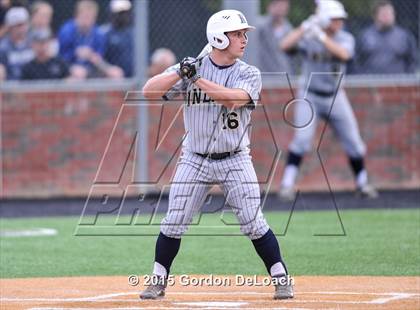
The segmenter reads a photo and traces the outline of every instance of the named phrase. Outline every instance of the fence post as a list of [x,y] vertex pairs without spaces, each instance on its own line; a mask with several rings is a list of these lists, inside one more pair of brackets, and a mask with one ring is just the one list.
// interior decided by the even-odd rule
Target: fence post
[[[148,35],[148,16],[149,0],[137,0],[133,1],[134,7],[134,46],[135,50],[134,54],[135,62],[135,69],[136,85],[138,92],[146,82],[147,76],[148,60],[149,56],[148,45],[149,40]],[[135,182],[147,182],[148,180],[148,137],[148,108],[145,101],[141,101],[137,111],[137,144],[135,164],[136,169],[134,179]]]

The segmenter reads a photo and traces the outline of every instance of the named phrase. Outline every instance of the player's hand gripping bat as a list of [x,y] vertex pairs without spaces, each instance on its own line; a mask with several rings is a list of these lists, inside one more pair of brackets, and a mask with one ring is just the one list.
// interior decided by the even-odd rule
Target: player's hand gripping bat
[[202,50],[197,57],[198,58],[188,57],[185,58],[181,61],[180,66],[179,75],[183,78],[192,79],[196,78],[195,80],[197,80],[197,75],[198,70],[201,65],[201,62],[203,58],[209,54],[212,50],[212,46],[208,43]]

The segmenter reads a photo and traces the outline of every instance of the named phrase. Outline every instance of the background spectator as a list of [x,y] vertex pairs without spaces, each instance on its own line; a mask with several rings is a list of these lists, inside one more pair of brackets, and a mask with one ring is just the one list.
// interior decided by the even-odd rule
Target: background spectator
[[25,80],[54,79],[60,79],[68,77],[69,73],[68,65],[59,57],[55,56],[52,56],[50,46],[52,39],[51,31],[46,28],[44,29],[40,29],[32,32],[32,47],[35,54],[35,58],[24,66],[22,72],[22,79]]
[[7,27],[5,25],[5,16],[7,11],[10,7],[11,5],[11,1],[9,0],[0,0],[0,41],[4,35],[5,35],[7,31]]
[[279,46],[280,42],[291,29],[292,31],[292,27],[287,18],[289,11],[289,0],[271,0],[267,9],[268,15],[258,29],[259,47],[259,53],[258,57],[259,61],[258,67],[263,72],[292,72],[291,57],[282,51]]
[[21,78],[21,72],[23,65],[33,59],[34,55],[32,48],[31,48],[28,34],[29,26],[29,14],[24,7],[13,7],[8,10],[5,17],[5,23],[8,28],[8,31],[4,39],[0,40],[0,64],[3,66],[1,70],[6,72],[6,78],[10,80],[16,80]]
[[53,9],[51,5],[47,2],[45,1],[36,1],[31,5],[30,9],[31,13],[31,30],[37,31],[43,29],[48,29],[47,28],[51,30],[51,23],[53,15]]
[[[41,0],[33,2],[30,8],[31,17],[31,21],[30,36],[33,32],[46,29],[52,32],[51,24],[54,11],[52,6],[48,2]],[[49,45],[50,46],[52,55],[57,55],[59,48],[59,44],[57,39],[51,38]]]
[[152,53],[151,59],[151,63],[149,67],[148,72],[149,77],[151,77],[161,73],[169,67],[175,64],[176,62],[176,57],[174,53],[169,49],[165,48],[160,48],[156,50]]
[[131,4],[130,0],[113,0],[110,2],[111,20],[111,25],[105,36],[105,50],[104,57],[106,61],[112,65],[120,67],[124,72],[124,77],[131,77],[133,74],[134,65],[133,64],[133,55],[134,49],[133,36]]
[[382,74],[411,73],[415,72],[416,66],[416,60],[418,52],[414,36],[408,31],[395,24],[395,13],[394,8],[391,2],[386,0],[382,0],[375,3],[373,7],[373,15],[374,23],[363,31],[358,40],[358,49],[357,58],[358,66],[357,73],[370,74]]
[[7,31],[7,28],[5,24],[5,17],[7,12],[9,8],[14,7],[23,7],[27,8],[28,4],[28,0],[0,0],[0,40],[4,37]]
[[97,77],[99,74],[96,67],[95,62],[99,63],[102,58],[104,50],[104,37],[96,25],[96,21],[98,12],[98,6],[96,2],[92,0],[80,0],[76,5],[74,19],[67,22],[62,26],[59,32],[59,36],[60,54],[64,60],[72,65],[71,70],[78,78]]

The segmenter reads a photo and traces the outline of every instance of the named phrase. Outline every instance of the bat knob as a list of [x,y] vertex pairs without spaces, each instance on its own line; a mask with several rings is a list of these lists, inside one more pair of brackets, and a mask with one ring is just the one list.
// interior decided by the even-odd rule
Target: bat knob
[[183,67],[182,70],[183,73],[186,74],[189,72],[189,68],[187,67]]

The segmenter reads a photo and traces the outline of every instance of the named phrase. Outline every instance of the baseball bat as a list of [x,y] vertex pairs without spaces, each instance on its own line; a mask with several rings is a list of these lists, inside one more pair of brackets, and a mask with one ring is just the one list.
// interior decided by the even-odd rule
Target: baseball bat
[[202,50],[197,57],[197,60],[201,60],[202,59],[206,56],[211,53],[212,49],[212,45],[211,47],[210,43],[209,44],[208,42]]
[[[210,54],[212,50],[212,45],[211,47],[210,43],[207,43],[203,49],[201,51],[196,58],[196,61],[200,61],[201,60],[209,54]],[[182,71],[186,74],[188,72],[188,68],[181,68]]]

